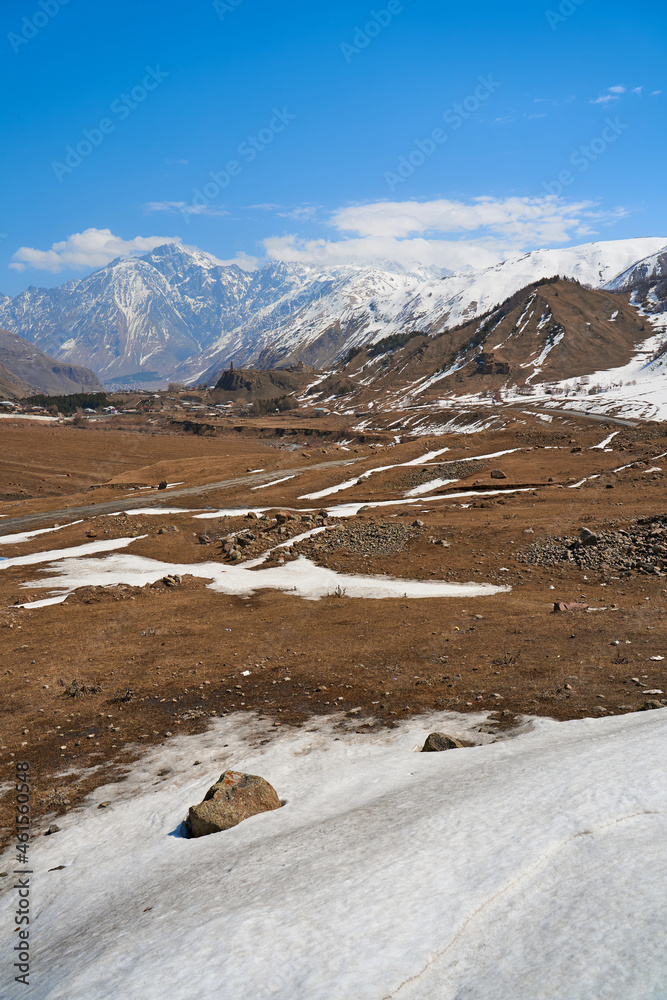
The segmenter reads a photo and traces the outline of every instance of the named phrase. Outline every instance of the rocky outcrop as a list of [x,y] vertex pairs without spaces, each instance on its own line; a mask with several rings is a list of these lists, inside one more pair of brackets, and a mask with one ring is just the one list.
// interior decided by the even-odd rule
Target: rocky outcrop
[[464,745],[454,738],[439,732],[435,732],[428,735],[421,752],[439,752],[456,748],[460,748]]
[[252,815],[280,808],[281,804],[275,789],[261,776],[226,770],[209,790],[201,803],[190,807],[188,817],[188,823],[192,837],[199,837],[229,829]]

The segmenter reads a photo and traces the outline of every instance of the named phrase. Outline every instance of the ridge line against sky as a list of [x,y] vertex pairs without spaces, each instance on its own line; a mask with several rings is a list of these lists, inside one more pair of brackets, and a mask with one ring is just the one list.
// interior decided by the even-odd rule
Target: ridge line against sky
[[375,5],[346,0],[321,10],[302,0],[278,7],[269,0],[202,3],[187,11],[175,0],[136,7],[124,0],[105,10],[56,0],[46,5],[0,11],[6,51],[1,70],[7,98],[1,111],[7,148],[16,151],[0,164],[5,201],[0,221],[0,291],[13,294],[30,284],[57,285],[126,254],[140,254],[171,240],[202,249],[219,260],[252,267],[271,259],[325,265],[393,261],[407,267],[419,263],[450,270],[485,267],[526,250],[667,233],[667,209],[650,177],[659,177],[665,146],[663,79],[667,12],[655,2],[633,9],[613,0],[602,11],[594,1],[545,8],[542,2],[519,0],[509,10],[485,1],[469,9],[436,0],[393,0]]

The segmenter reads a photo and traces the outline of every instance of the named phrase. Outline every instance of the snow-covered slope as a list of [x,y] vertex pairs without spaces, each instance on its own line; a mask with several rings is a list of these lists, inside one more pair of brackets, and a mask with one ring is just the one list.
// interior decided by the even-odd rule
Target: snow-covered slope
[[[319,367],[329,364],[350,348],[380,339],[392,333],[418,328],[431,333],[456,325],[484,313],[519,289],[540,278],[561,274],[597,288],[648,248],[652,251],[665,243],[662,238],[596,243],[559,250],[539,250],[503,262],[481,271],[469,271],[436,279],[397,270],[390,272],[375,268],[340,267],[330,270],[330,285],[326,293],[313,296],[308,303],[262,334],[259,329],[254,355],[250,360],[263,367],[300,361]],[[226,344],[214,344],[202,355],[183,366],[184,374],[209,379],[226,361]],[[258,317],[257,327],[264,326],[264,317]]]
[[[559,724],[546,719],[526,720],[521,733],[496,742],[478,729],[485,717],[444,715],[412,720],[380,734],[356,734],[323,719],[267,737],[263,724],[238,717],[215,720],[207,733],[175,739],[131,765],[127,783],[98,788],[80,809],[58,818],[59,834],[35,837],[30,856],[36,920],[30,926],[30,991],[6,977],[7,1000],[29,993],[34,1000],[162,1000],[176,996],[194,1000],[387,1000],[657,1000],[667,994],[664,930],[667,919],[667,791],[664,779],[667,709]],[[254,816],[231,830],[194,840],[182,839],[181,820],[227,767],[265,776],[286,803],[281,809]],[[11,955],[17,895],[10,878],[1,899],[0,941],[5,955]],[[415,753],[434,728],[482,745],[440,753]],[[17,866],[11,850],[2,863],[10,873]]]
[[663,247],[661,251],[645,258],[621,273],[606,286],[613,291],[631,291],[631,302],[652,318],[653,325],[661,329],[667,329],[667,247]]
[[630,267],[624,270],[606,284],[606,288],[613,291],[620,291],[629,290],[644,282],[651,282],[667,278],[667,245],[655,253],[635,263]]
[[61,360],[93,368],[105,379],[141,372],[187,380],[210,379],[227,364],[270,366],[302,360],[320,368],[352,347],[408,328],[435,332],[483,313],[517,289],[537,279],[559,273],[598,287],[638,260],[656,252],[667,243],[663,238],[594,243],[568,249],[535,251],[486,269],[439,277],[425,267],[408,272],[398,267],[359,265],[328,268],[272,262],[251,273],[232,265],[221,265],[205,253],[170,243],[142,256],[116,260],[87,277],[52,289],[30,288],[14,298],[0,295],[0,323]]

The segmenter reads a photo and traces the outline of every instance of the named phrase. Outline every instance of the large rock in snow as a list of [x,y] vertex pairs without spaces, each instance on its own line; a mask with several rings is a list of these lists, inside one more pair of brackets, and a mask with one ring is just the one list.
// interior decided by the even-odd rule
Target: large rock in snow
[[460,748],[464,745],[454,738],[439,732],[429,733],[421,752],[441,752],[449,749]]
[[250,816],[263,812],[280,808],[281,803],[275,790],[265,779],[259,776],[226,770],[220,777],[218,781],[210,787],[203,801],[189,808],[188,821],[192,837],[199,837],[231,828]]

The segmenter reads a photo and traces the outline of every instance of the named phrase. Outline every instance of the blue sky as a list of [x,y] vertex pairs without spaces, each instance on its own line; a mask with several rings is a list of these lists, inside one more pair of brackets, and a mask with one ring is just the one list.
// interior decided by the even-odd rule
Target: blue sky
[[3,85],[0,232],[0,290],[12,295],[31,284],[54,285],[85,274],[121,253],[141,252],[172,238],[248,267],[269,258],[327,263],[383,259],[448,267],[481,266],[524,249],[639,236],[667,236],[667,208],[664,191],[667,12],[662,2],[581,0],[450,3],[443,0],[320,0],[150,0],[96,4],[75,0],[8,0],[0,9]]

